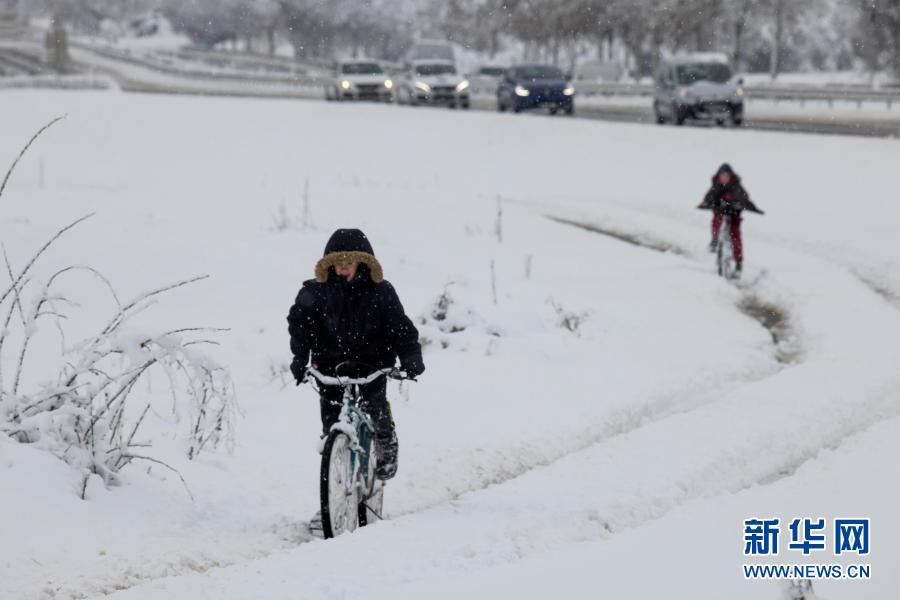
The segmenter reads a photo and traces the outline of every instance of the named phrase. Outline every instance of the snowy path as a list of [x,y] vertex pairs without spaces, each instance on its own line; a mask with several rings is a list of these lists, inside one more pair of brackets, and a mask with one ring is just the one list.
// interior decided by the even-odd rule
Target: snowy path
[[[301,597],[313,598],[353,593],[357,583],[342,576],[350,563],[358,576],[391,597],[398,573],[416,573],[415,581],[461,577],[566,547],[570,544],[605,539],[702,498],[738,492],[791,477],[799,467],[826,449],[838,448],[844,440],[886,418],[900,414],[900,374],[890,372],[893,356],[881,356],[874,348],[859,360],[870,363],[865,374],[854,368],[861,380],[830,381],[826,374],[832,367],[829,352],[812,351],[801,364],[728,392],[716,392],[693,409],[614,436],[512,480],[427,511],[380,525],[351,542],[340,540],[331,547],[306,548],[206,576],[193,576],[170,582],[158,582],[121,595],[125,598],[151,598],[157,596],[242,598],[252,589],[270,598],[298,597],[283,584],[291,579],[304,582]],[[900,339],[900,321],[884,331],[878,322],[869,323],[875,328],[849,326],[833,333],[833,339],[819,341],[818,347],[856,345],[859,339]],[[858,285],[853,298],[834,299],[837,309],[851,302],[876,310],[880,301]],[[831,281],[842,278],[842,273],[798,256],[798,267]],[[366,560],[385,546],[403,550],[388,563]],[[826,384],[810,387],[815,380]]]
[[[373,587],[372,597],[411,597],[441,585],[448,597],[477,582],[489,589],[511,575],[535,586],[516,586],[519,597],[541,597],[527,570],[544,564],[548,581],[571,576],[568,558],[581,548],[618,566],[596,568],[610,589],[623,589],[636,567],[621,564],[648,534],[663,548],[688,525],[702,529],[716,561],[739,560],[739,522],[765,500],[772,511],[871,512],[883,537],[875,568],[897,556],[900,524],[884,507],[899,491],[875,472],[853,474],[884,498],[874,506],[865,493],[805,494],[824,485],[818,472],[847,471],[844,447],[898,450],[887,433],[900,409],[900,380],[893,351],[900,339],[900,313],[888,300],[900,287],[895,228],[900,212],[890,195],[897,143],[708,130],[686,131],[474,114],[464,120],[436,110],[401,114],[389,107],[87,94],[11,93],[17,118],[0,121],[18,139],[48,115],[70,112],[13,181],[0,209],[0,229],[15,262],[60,222],[93,209],[101,213],[86,239],[76,236],[61,250],[97,266],[128,292],[199,271],[213,279],[151,319],[229,325],[235,329],[219,358],[233,367],[245,411],[234,456],[219,452],[188,464],[167,436],[158,450],[181,468],[198,500],[192,505],[170,476],[132,472],[126,485],[81,502],[70,492],[74,478],[58,460],[7,442],[0,447],[7,469],[0,491],[0,510],[33,509],[22,520],[0,524],[2,538],[24,540],[0,554],[0,597],[96,597],[135,598],[314,598],[354,596],[358,585],[345,576],[352,563]],[[401,472],[387,490],[390,520],[342,539],[309,543],[302,524],[315,510],[317,410],[310,390],[280,389],[265,374],[286,359],[283,314],[331,230],[350,221],[367,230],[409,313],[420,319],[429,370],[420,383],[392,396],[401,439]],[[713,276],[705,244],[707,216],[692,209],[721,158],[732,160],[767,216],[747,219],[748,284],[736,289]],[[782,308],[793,337],[776,349],[767,331],[738,308],[750,298]],[[545,214],[580,221],[680,248],[684,254],[655,252],[547,219]],[[725,569],[705,574],[732,598],[775,597]],[[683,595],[698,579],[683,574],[674,587],[641,577],[642,598],[674,589]],[[877,585],[851,590],[853,599],[883,597],[898,584],[884,567]],[[293,216],[308,178],[314,229],[304,231]],[[446,321],[430,317],[435,299],[445,288],[454,300]],[[577,336],[558,326],[559,311],[584,317]],[[271,231],[280,201],[292,220],[284,232]],[[502,244],[495,239],[497,196],[504,199]],[[534,140],[572,153],[534,152]],[[707,513],[718,530],[684,516]],[[866,198],[866,205],[848,212],[847,197]],[[498,304],[491,297],[491,262],[495,268]],[[846,176],[846,153],[861,157]],[[2,147],[0,164],[18,149]]]

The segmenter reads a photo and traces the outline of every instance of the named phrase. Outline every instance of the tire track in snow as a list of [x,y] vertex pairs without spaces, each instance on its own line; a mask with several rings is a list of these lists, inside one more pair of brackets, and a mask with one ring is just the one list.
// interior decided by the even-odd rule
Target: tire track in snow
[[896,291],[886,283],[882,283],[868,276],[862,274],[857,270],[853,269],[853,274],[865,285],[876,294],[885,300],[896,309],[900,310],[900,292]]
[[[737,288],[743,293],[743,299],[737,304],[738,309],[758,322],[770,333],[775,350],[775,358],[780,363],[788,364],[800,361],[803,352],[796,335],[792,330],[790,314],[786,307],[764,300],[752,292],[752,286],[737,282]],[[627,231],[623,229],[554,215],[544,215],[547,219],[560,224],[571,226],[602,235],[642,248],[664,253],[670,253],[685,257],[693,258],[692,253],[672,242],[641,232]]]
[[[684,448],[691,456],[683,457],[659,448],[660,455],[677,471],[676,476],[659,483],[656,472],[645,472],[647,440],[674,440],[648,428],[612,442],[616,447],[597,446],[571,456],[548,469],[536,469],[509,483],[474,492],[460,499],[355,534],[353,538],[303,548],[272,558],[215,572],[212,578],[183,578],[159,583],[122,598],[192,598],[198,590],[208,591],[214,587],[220,600],[243,598],[237,590],[250,577],[259,577],[261,587],[274,582],[302,581],[308,598],[355,592],[360,578],[379,588],[435,577],[445,578],[512,563],[576,543],[604,540],[667,514],[694,501],[726,494],[735,494],[760,485],[770,485],[788,477],[824,449],[833,449],[878,421],[888,407],[894,415],[900,414],[900,395],[894,390],[847,409],[846,414],[861,417],[845,426],[834,420],[832,429],[798,446],[786,437],[790,423],[781,422],[770,438],[745,435],[738,440],[729,429],[696,444],[692,439]],[[606,492],[606,481],[592,488],[583,468],[596,477],[608,467],[617,467],[620,474],[631,474],[630,480]],[[390,553],[391,567],[370,559],[386,547],[403,548],[403,553]],[[683,417],[705,427],[709,415],[695,412]],[[737,395],[728,404],[750,410],[745,398]],[[672,431],[684,430],[683,423],[665,422],[657,425]],[[341,577],[348,564],[356,565],[353,582]],[[276,585],[257,597],[282,597]],[[717,403],[707,408],[728,415],[729,411]],[[796,402],[793,411],[804,410],[803,402]]]
[[[838,246],[831,252],[823,251],[819,246],[811,244],[799,244],[793,240],[789,242],[770,236],[764,236],[769,242],[792,249],[800,249],[805,252],[846,268],[862,283],[872,291],[884,299],[895,308],[900,310],[900,291],[893,285],[887,282],[885,277],[880,278],[867,273],[868,268],[861,268],[860,263],[834,254],[842,250]],[[643,232],[627,231],[622,228],[596,224],[558,215],[548,214],[544,217],[556,222],[573,226],[620,240],[638,246],[657,251],[668,252],[690,257],[695,255],[673,242],[649,235]],[[682,223],[688,222],[683,215],[674,215],[669,211],[654,209],[644,206],[629,206],[629,210],[673,220]],[[540,207],[532,203],[521,203],[526,206]]]
[[[649,401],[632,408],[619,408],[604,416],[582,426],[579,431],[563,434],[570,443],[561,445],[557,439],[555,451],[535,454],[535,439],[524,440],[521,445],[504,448],[495,459],[488,461],[491,465],[507,465],[503,470],[487,469],[475,475],[470,485],[451,490],[439,499],[420,504],[410,509],[386,512],[389,518],[396,518],[422,512],[443,504],[457,500],[466,495],[504,484],[523,476],[536,469],[550,467],[558,462],[599,444],[633,432],[672,417],[689,413],[716,401],[728,390],[738,386],[763,380],[781,371],[784,365],[780,364],[776,367],[751,373],[724,375],[728,383],[715,382],[710,384],[689,386],[674,392],[654,395]],[[473,466],[469,456],[456,456],[462,466]]]
[[[768,378],[782,370],[784,365],[780,364],[748,373],[724,373],[712,381],[690,385],[676,391],[657,394],[636,406],[620,408],[588,423],[581,423],[579,430],[565,434],[566,443],[557,445],[535,454],[535,440],[527,440],[518,447],[504,447],[494,459],[487,461],[490,467],[479,473],[465,486],[450,490],[439,499],[416,506],[412,509],[390,512],[389,516],[394,519],[411,516],[458,500],[466,496],[513,481],[537,469],[547,468],[569,457],[601,444],[670,418],[697,410],[722,398],[729,389]],[[91,595],[106,595],[166,577],[205,572],[212,568],[223,568],[264,559],[284,552],[286,547],[278,546],[271,549],[258,551],[255,555],[231,561],[218,559],[198,560],[196,556],[190,560],[167,561],[161,570],[158,563],[152,572],[131,568],[126,578],[120,578],[101,583],[91,584]],[[317,540],[301,523],[292,536],[298,546]],[[471,468],[471,455],[455,458]],[[683,254],[684,250],[668,247],[655,250]],[[631,244],[646,247],[647,239]],[[84,592],[71,597],[84,598],[89,596]]]
[[[714,384],[690,386],[673,393],[661,394],[632,410],[619,410],[604,419],[599,419],[579,434],[570,435],[571,444],[559,446],[559,451],[541,456],[530,456],[531,460],[523,461],[502,472],[487,472],[471,486],[453,491],[439,500],[408,510],[389,514],[389,520],[407,518],[448,505],[468,496],[514,481],[538,469],[551,468],[558,463],[598,445],[630,434],[668,419],[688,414],[717,401],[725,395],[727,389],[765,379],[782,370],[782,365],[772,369],[767,369],[724,384],[717,380]],[[153,562],[152,569],[144,570],[132,564],[124,574],[90,582],[82,580],[80,590],[58,585],[55,589],[44,589],[54,597],[81,599],[106,596],[168,578],[212,571],[260,561],[279,555],[310,542],[324,541],[310,533],[306,522],[290,526],[291,532],[282,536],[293,540],[293,545],[280,545],[234,560],[193,555]],[[533,453],[534,443],[523,443],[521,447],[504,449],[510,460]],[[490,464],[505,464],[501,459]],[[461,458],[468,463],[468,457]]]
[[554,215],[544,215],[547,219],[554,222],[579,228],[594,233],[600,234],[634,246],[665,253],[671,253],[682,256],[689,256],[689,252],[675,244],[647,234],[643,232],[637,232],[576,220]]
[[[427,561],[436,539],[446,551],[440,531],[427,531],[440,525],[431,515],[461,513],[465,518],[491,523],[511,518],[504,526],[484,533],[478,544],[468,539],[449,549],[456,560],[478,556],[479,566],[508,562],[551,546],[606,537],[660,517],[699,498],[736,493],[757,485],[768,485],[790,476],[824,449],[838,448],[845,439],[867,429],[889,415],[900,415],[900,380],[893,381],[877,394],[868,386],[850,386],[858,395],[822,388],[829,398],[819,409],[823,421],[804,429],[800,426],[811,408],[802,393],[786,393],[792,387],[772,379],[794,375],[793,380],[814,382],[823,364],[809,365],[799,353],[788,364],[810,371],[802,376],[784,364],[772,373],[752,381],[740,381],[731,392],[711,393],[715,398],[674,413],[667,404],[646,423],[636,413],[618,423],[633,425],[600,437],[593,443],[523,470],[518,476],[505,477],[424,510],[410,511],[385,527],[355,538],[352,548],[359,550],[382,543],[382,535],[409,540],[423,540],[424,547],[414,547],[404,571],[422,573],[435,566]],[[630,472],[637,473],[631,495],[611,495],[602,509],[586,504],[558,508],[552,503],[587,496],[578,486],[584,477],[559,477],[582,462],[592,469],[620,466],[620,458],[634,462]],[[658,449],[662,460],[669,460],[677,476],[648,494],[644,486],[656,484],[651,476],[641,476],[648,448]],[[542,526],[529,524],[525,531],[518,531],[519,522],[530,520],[511,511],[528,512],[529,508],[518,505],[534,490],[551,490],[550,504],[539,502],[529,510],[548,521]],[[670,451],[664,446],[692,429],[684,426],[693,422],[697,433],[709,424],[731,427],[730,431],[710,431],[708,436],[689,440],[683,449],[686,467],[678,471],[678,444]],[[750,300],[749,312],[761,310],[776,344],[785,338],[786,319],[773,317],[763,303]],[[748,432],[743,423],[753,423],[756,409],[775,416],[769,427]],[[552,483],[560,478],[570,487],[562,489]],[[332,552],[332,546],[324,545],[317,552]],[[766,408],[758,408],[755,401],[768,402]],[[775,398],[766,398],[766,392],[778,392]],[[547,516],[547,506],[554,506],[553,515]]]
[[[388,509],[388,516],[394,518],[417,513],[468,494],[515,480],[535,469],[549,467],[571,455],[582,452],[596,445],[674,416],[691,412],[715,401],[728,391],[772,377],[787,367],[798,364],[802,361],[803,351],[798,338],[792,328],[790,315],[787,308],[765,301],[738,285],[743,297],[737,308],[758,322],[769,332],[773,343],[773,354],[778,367],[754,373],[737,373],[725,376],[728,381],[726,385],[690,387],[671,393],[662,395],[631,410],[620,409],[574,434],[573,443],[566,445],[557,452],[542,456],[534,456],[532,443],[503,449],[508,459],[490,462],[514,466],[501,472],[487,473],[476,479],[476,483],[452,491],[441,499],[419,505],[411,509],[394,512]],[[567,226],[572,226],[609,237],[636,247],[690,258],[692,253],[677,244],[643,233],[579,221],[556,215],[544,214],[545,219]],[[466,464],[470,462],[464,456],[459,462]],[[528,456],[528,460],[521,460],[521,456]]]

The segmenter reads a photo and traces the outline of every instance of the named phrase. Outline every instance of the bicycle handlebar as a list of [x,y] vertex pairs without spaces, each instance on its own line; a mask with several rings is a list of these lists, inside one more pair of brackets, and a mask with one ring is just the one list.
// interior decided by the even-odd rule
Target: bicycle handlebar
[[315,368],[311,367],[306,372],[324,385],[331,386],[364,385],[371,383],[382,376],[387,376],[392,378],[401,380],[405,379],[414,380],[413,378],[407,377],[400,371],[394,368],[384,368],[376,371],[365,377],[359,378],[354,378],[338,376],[328,376],[323,374]]

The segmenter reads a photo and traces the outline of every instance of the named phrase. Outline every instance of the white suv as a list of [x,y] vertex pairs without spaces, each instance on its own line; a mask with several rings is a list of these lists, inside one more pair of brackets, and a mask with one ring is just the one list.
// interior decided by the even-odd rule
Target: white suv
[[661,124],[668,121],[680,125],[687,119],[713,120],[722,125],[728,118],[736,125],[741,125],[744,117],[744,98],[743,79],[734,77],[726,57],[716,54],[693,54],[664,59],[655,72],[655,90],[653,107],[656,120]]

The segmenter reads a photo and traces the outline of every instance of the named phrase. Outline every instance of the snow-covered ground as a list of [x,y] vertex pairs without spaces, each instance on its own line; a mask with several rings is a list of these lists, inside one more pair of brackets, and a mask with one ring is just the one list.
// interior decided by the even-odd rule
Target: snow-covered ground
[[[821,598],[886,599],[899,594],[900,492],[893,459],[900,448],[900,375],[895,354],[900,340],[899,142],[710,129],[683,129],[366,105],[82,93],[16,91],[3,93],[1,165],[8,165],[32,131],[58,113],[70,116],[42,137],[21,164],[0,201],[0,236],[15,266],[59,227],[91,211],[98,213],[53,248],[42,272],[69,262],[93,265],[108,276],[123,297],[204,272],[211,278],[174,293],[142,317],[146,327],[230,326],[213,355],[231,368],[241,405],[235,445],[185,460],[179,428],[154,414],[155,455],[180,468],[195,500],[170,473],[144,465],[124,470],[124,485],[78,497],[79,472],[38,449],[0,438],[0,598],[340,598],[365,594],[373,598],[607,595],[614,597],[778,598],[778,584],[743,580],[743,519],[759,515],[873,518],[872,581],[815,583]],[[364,228],[408,312],[419,322],[428,370],[419,383],[390,390],[401,442],[400,474],[386,489],[387,521],[337,540],[315,541],[304,524],[317,508],[318,409],[314,392],[271,377],[289,360],[284,316],[334,227]],[[732,286],[715,277],[707,252],[708,215],[695,209],[716,166],[731,161],[766,215],[745,217],[747,268],[742,286]],[[785,315],[777,340],[747,313],[763,304]],[[84,301],[86,318],[97,317],[93,282],[72,279],[65,292]],[[549,218],[571,221],[672,251],[659,252]],[[445,290],[452,300],[446,321],[432,318],[435,301]],[[560,326],[561,313],[582,320],[576,332]],[[310,225],[303,226],[303,191],[308,182]],[[502,241],[496,236],[500,200]]]

